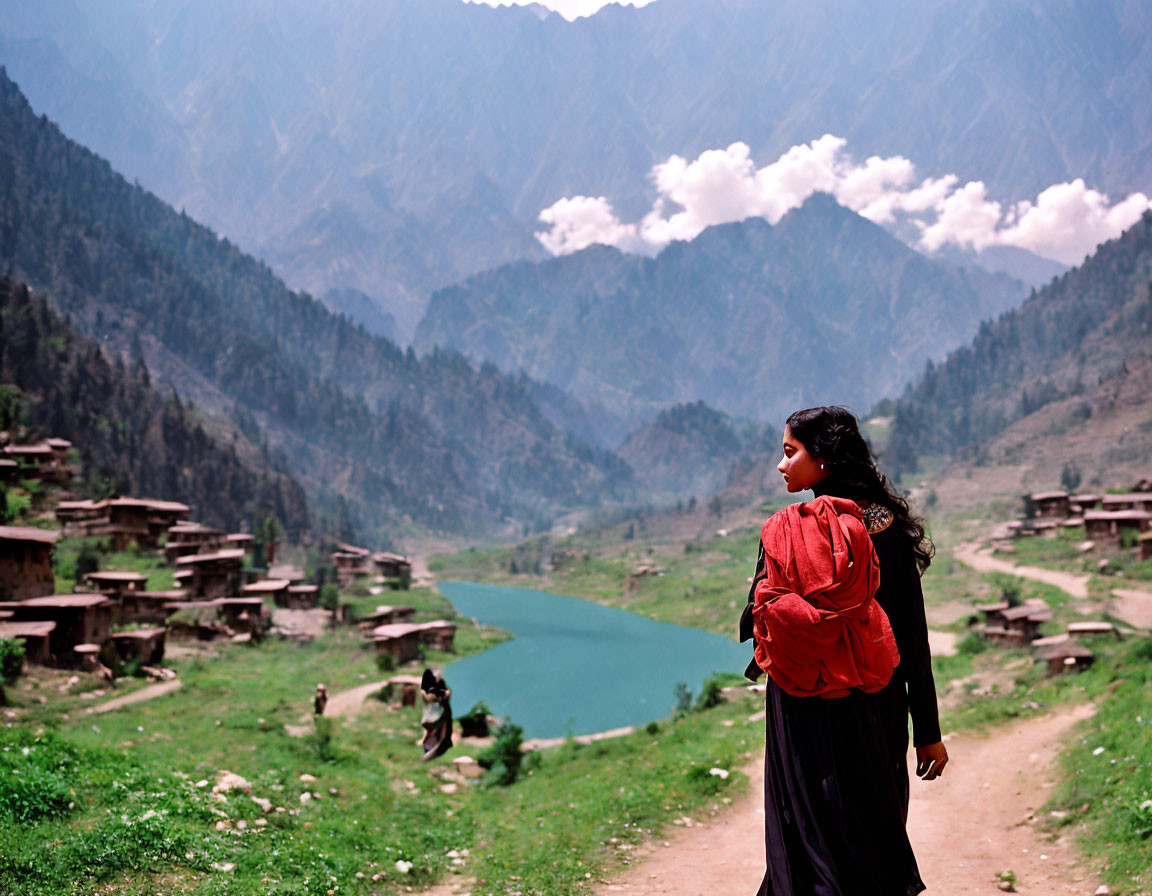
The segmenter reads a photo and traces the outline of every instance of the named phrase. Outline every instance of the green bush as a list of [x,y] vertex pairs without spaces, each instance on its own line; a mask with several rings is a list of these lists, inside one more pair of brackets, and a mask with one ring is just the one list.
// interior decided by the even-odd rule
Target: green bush
[[727,781],[722,776],[712,774],[709,769],[701,766],[694,766],[685,774],[697,790],[707,795],[716,795],[726,787]]
[[477,762],[488,771],[484,779],[484,786],[509,786],[515,782],[520,772],[523,759],[521,748],[523,741],[523,731],[521,727],[505,720],[497,731],[494,743],[477,756]]
[[397,667],[393,656],[385,652],[380,652],[376,654],[375,660],[378,670],[385,673],[393,671]]
[[701,693],[697,699],[695,705],[696,711],[701,711],[712,708],[724,702],[721,683],[716,677],[710,677],[703,684]]
[[956,643],[956,650],[958,654],[969,656],[973,656],[988,650],[989,644],[985,637],[976,632],[972,632]]
[[0,675],[6,683],[14,681],[22,674],[25,658],[25,650],[23,644],[16,640],[0,640]]
[[693,704],[693,694],[686,684],[682,682],[678,682],[674,688],[675,710],[674,715],[676,719],[682,718],[690,712]]

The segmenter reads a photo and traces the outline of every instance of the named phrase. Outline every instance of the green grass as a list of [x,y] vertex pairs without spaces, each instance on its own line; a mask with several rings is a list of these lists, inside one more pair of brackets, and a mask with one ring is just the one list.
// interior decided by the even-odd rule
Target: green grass
[[1100,689],[1097,713],[1079,727],[1079,735],[1061,755],[1062,781],[1047,808],[1052,826],[1078,824],[1082,849],[1104,866],[1103,879],[1118,893],[1138,894],[1152,892],[1152,638],[1143,638],[1127,644],[1093,670],[1092,690]]
[[[455,794],[441,792],[441,776],[458,750],[430,765],[420,763],[418,712],[368,701],[359,716],[343,724],[334,719],[327,749],[313,736],[292,737],[283,726],[309,723],[311,689],[322,679],[334,693],[379,678],[371,655],[352,632],[340,631],[302,647],[287,642],[225,647],[218,656],[176,663],[185,687],[169,696],[102,716],[61,715],[59,707],[32,708],[18,726],[0,729],[0,822],[0,893],[82,893],[104,888],[126,894],[393,893],[426,886],[457,871],[448,853],[470,852],[460,871],[479,880],[484,892],[572,893],[620,861],[619,843],[636,843],[658,831],[670,818],[713,811],[747,784],[736,769],[762,749],[761,723],[747,720],[760,703],[752,696],[617,740],[582,747],[572,743],[543,754],[539,763],[508,789],[461,785]],[[287,810],[266,815],[247,795],[212,796],[198,781],[214,782],[224,769],[252,781],[253,794]],[[734,771],[726,781],[707,773],[714,766]],[[304,806],[299,799],[305,791],[321,795]],[[414,863],[407,874],[396,869],[398,859]],[[315,775],[317,783],[301,783],[303,773]]]
[[148,575],[144,590],[155,591],[170,590],[175,587],[174,568],[166,564],[162,555],[154,551],[140,549],[134,545],[122,552],[109,552],[106,540],[70,536],[59,539],[54,549],[53,557],[56,593],[71,593],[78,583],[77,561],[85,550],[96,554],[100,570],[110,570],[134,572]]

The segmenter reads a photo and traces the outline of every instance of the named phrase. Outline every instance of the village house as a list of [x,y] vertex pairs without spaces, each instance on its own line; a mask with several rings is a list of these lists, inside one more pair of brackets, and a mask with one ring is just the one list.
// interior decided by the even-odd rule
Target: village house
[[245,553],[241,548],[222,550],[207,554],[198,554],[181,557],[176,560],[177,571],[175,577],[179,586],[184,589],[191,599],[211,599],[240,593],[244,580],[243,560]]
[[52,656],[51,647],[51,635],[57,624],[51,621],[30,621],[18,622],[3,620],[0,624],[0,640],[18,640],[23,644],[26,663],[41,665],[50,665]]
[[435,620],[428,622],[415,624],[420,630],[421,642],[442,651],[454,652],[454,638],[457,627],[454,623],[443,620]]
[[1152,531],[1142,533],[1138,538],[1140,551],[1140,556],[1141,560],[1152,560]]
[[169,616],[174,612],[172,604],[188,599],[184,590],[149,591],[134,590],[123,593],[120,598],[118,621],[122,624],[165,625]]
[[0,609],[13,611],[12,622],[52,621],[56,624],[49,636],[50,649],[54,662],[59,665],[77,665],[80,660],[74,649],[81,644],[103,645],[111,633],[114,603],[101,594],[55,594],[17,602],[0,603]]
[[127,631],[111,634],[110,639],[122,664],[138,659],[143,665],[157,666],[162,663],[165,651],[166,628],[153,628]]
[[1071,639],[1065,642],[1043,645],[1034,651],[1033,656],[1035,660],[1046,664],[1048,677],[1052,677],[1072,671],[1079,671],[1087,668],[1093,664],[1095,656],[1092,650]]
[[1069,494],[1065,491],[1057,490],[1032,493],[1025,497],[1025,504],[1029,511],[1027,515],[1038,520],[1064,520],[1069,514]]
[[337,570],[337,579],[341,586],[346,586],[357,578],[371,574],[371,552],[366,549],[343,543],[339,543],[336,551],[331,554],[332,561]]
[[312,584],[297,584],[288,586],[286,607],[292,609],[311,609],[316,606],[319,592],[319,586]]
[[1109,494],[1103,496],[1101,504],[1104,511],[1140,510],[1152,512],[1152,492],[1132,492],[1123,494]]
[[246,552],[250,551],[254,537],[251,533],[228,533],[224,539],[224,548],[229,549],[235,548],[244,550]]
[[1087,538],[1098,541],[1118,540],[1123,531],[1128,530],[1140,533],[1152,530],[1152,511],[1133,509],[1109,510],[1087,511],[1084,515],[1085,534]]
[[225,533],[198,523],[185,521],[172,526],[168,530],[164,551],[167,562],[174,563],[179,557],[202,553],[210,553],[225,547]]
[[415,658],[421,653],[422,641],[422,630],[420,626],[408,623],[395,623],[375,627],[367,635],[373,641],[376,652],[388,654],[399,664]]
[[976,630],[993,643],[1014,646],[1031,643],[1039,634],[1039,625],[1052,619],[1052,610],[1042,599],[1032,598],[1017,606],[1010,606],[1005,602],[978,605],[976,609],[984,615],[984,623]]
[[98,502],[96,506],[100,512],[100,517],[86,520],[81,524],[84,534],[89,537],[108,537],[113,551],[122,551],[134,543],[143,548],[153,548],[157,546],[160,538],[169,528],[187,517],[189,507],[177,502],[118,497]]
[[412,572],[412,562],[406,557],[394,553],[380,552],[372,555],[372,561],[376,567],[378,574],[387,579],[396,587],[406,590],[410,587]]
[[86,575],[85,580],[90,591],[102,594],[115,601],[114,623],[123,624],[131,621],[124,612],[124,596],[144,590],[147,580],[147,575],[139,573],[106,570],[93,572]]
[[17,461],[20,467],[19,476],[23,478],[38,479],[65,487],[70,485],[74,470],[68,463],[67,452],[72,444],[66,440],[55,439],[51,442],[62,443],[65,447],[55,447],[47,441],[28,445],[9,445],[4,447],[4,454],[8,459]]
[[55,512],[56,519],[66,533],[71,535],[82,534],[87,524],[101,518],[103,514],[102,502],[98,502],[88,499],[82,500],[63,500],[58,502]]
[[379,605],[373,613],[359,619],[358,626],[363,630],[370,630],[383,625],[411,622],[415,612],[414,608],[405,606],[397,606]]
[[214,599],[213,603],[225,624],[236,634],[259,636],[264,630],[266,615],[263,597],[246,596],[244,597],[226,597]]
[[14,459],[4,457],[0,459],[0,482],[7,483],[15,482],[19,478],[20,470],[20,464]]
[[52,594],[55,589],[55,579],[52,564],[52,552],[60,533],[31,527],[11,526],[0,526],[0,601],[19,601]]
[[1090,493],[1082,493],[1069,496],[1070,513],[1077,515],[1083,515],[1086,511],[1097,509],[1103,495]]
[[263,579],[244,585],[241,591],[245,597],[260,597],[264,599],[271,599],[276,606],[284,607],[288,605],[288,593],[290,582],[285,579]]

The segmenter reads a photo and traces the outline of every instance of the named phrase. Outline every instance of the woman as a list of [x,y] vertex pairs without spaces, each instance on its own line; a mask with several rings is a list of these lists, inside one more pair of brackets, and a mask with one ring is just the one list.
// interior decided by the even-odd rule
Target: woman
[[765,790],[767,871],[759,892],[763,896],[913,896],[924,889],[904,828],[908,805],[907,718],[912,711],[919,775],[930,781],[941,773],[948,759],[940,739],[919,573],[931,560],[931,543],[876,468],[853,415],[840,407],[800,410],[788,419],[779,468],[790,493],[812,488],[816,500],[787,508],[765,523],[757,571],[741,627],[742,640],[756,637],[756,656],[748,677],[767,671]]
[[424,750],[423,761],[429,761],[442,755],[452,746],[452,716],[450,703],[451,691],[440,674],[426,668],[422,676],[421,687],[424,705],[422,712],[421,723],[426,733],[421,744]]

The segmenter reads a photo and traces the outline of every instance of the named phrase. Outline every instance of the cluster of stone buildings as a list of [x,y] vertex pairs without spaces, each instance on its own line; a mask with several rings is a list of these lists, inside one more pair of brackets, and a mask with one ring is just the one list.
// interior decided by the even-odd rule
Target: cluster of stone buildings
[[[177,502],[121,496],[100,500],[60,500],[55,509],[58,531],[25,526],[0,526],[0,638],[23,641],[28,662],[69,667],[93,667],[111,644],[121,659],[160,664],[167,637],[253,639],[268,630],[273,609],[308,610],[316,608],[320,586],[305,582],[303,572],[284,565],[263,572],[245,562],[254,540],[251,534],[226,532],[189,520],[189,506]],[[147,575],[126,570],[102,569],[85,574],[72,594],[56,594],[53,552],[62,535],[100,539],[115,553],[131,547],[158,553],[174,570],[175,588],[159,591],[147,590]],[[412,607],[383,607],[359,623],[367,641],[399,663],[415,658],[426,645],[452,651],[456,626],[444,620],[414,624]],[[67,488],[76,472],[70,462],[72,442],[54,438],[27,445],[8,444],[0,455],[0,482],[35,479]],[[407,557],[340,543],[331,555],[341,586],[370,575],[392,590],[409,588],[413,566]]]
[[330,557],[337,571],[338,582],[345,587],[357,579],[372,576],[381,576],[390,588],[406,590],[410,587],[412,575],[412,564],[408,558],[394,553],[384,552],[373,552],[365,548],[340,542]]
[[1045,601],[1033,597],[1014,607],[1005,601],[979,605],[975,608],[982,614],[982,622],[975,630],[994,644],[1012,647],[1029,647],[1035,660],[1046,663],[1049,676],[1085,668],[1093,663],[1095,657],[1093,651],[1079,640],[1085,637],[1108,635],[1119,638],[1119,633],[1112,623],[1101,621],[1085,621],[1069,623],[1065,632],[1049,636],[1040,636],[1040,625],[1053,619],[1052,610]]
[[1122,543],[1125,533],[1131,533],[1139,546],[1141,559],[1152,559],[1152,481],[1142,479],[1130,491],[1119,494],[1073,494],[1060,490],[1038,492],[1024,496],[1025,511],[1022,518],[1005,524],[994,533],[995,545],[1002,550],[1011,550],[1012,541],[1019,537],[1053,535],[1062,529],[1082,531],[1086,543],[1091,542],[1090,547],[1117,547]]

